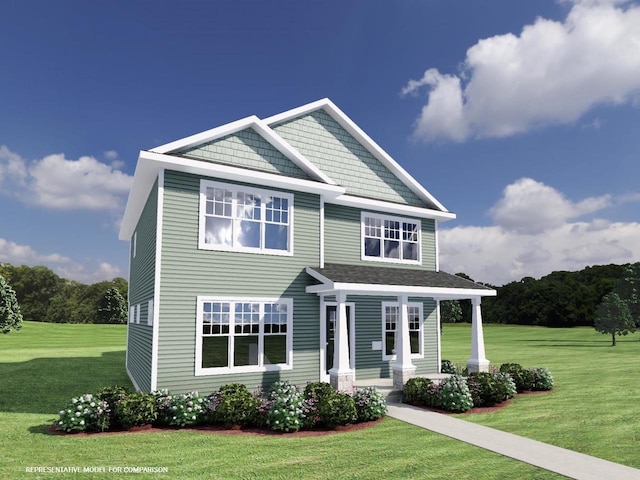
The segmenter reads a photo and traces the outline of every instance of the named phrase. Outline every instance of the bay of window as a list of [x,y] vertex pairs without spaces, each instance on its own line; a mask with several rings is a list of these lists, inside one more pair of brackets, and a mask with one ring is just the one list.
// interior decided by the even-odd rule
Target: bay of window
[[362,259],[403,263],[420,263],[420,236],[421,224],[419,220],[411,220],[363,212],[361,224],[362,228]]
[[292,236],[293,195],[282,192],[276,192],[229,184],[202,180],[201,184],[199,245],[200,249],[223,250],[288,255],[293,253]]

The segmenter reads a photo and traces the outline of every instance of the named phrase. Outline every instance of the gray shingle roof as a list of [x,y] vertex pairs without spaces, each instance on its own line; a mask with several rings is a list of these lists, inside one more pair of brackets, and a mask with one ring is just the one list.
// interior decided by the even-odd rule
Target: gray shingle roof
[[493,289],[445,272],[385,267],[338,264],[325,264],[324,268],[309,267],[314,271],[336,283],[407,286],[420,287],[429,287],[474,290],[493,290]]

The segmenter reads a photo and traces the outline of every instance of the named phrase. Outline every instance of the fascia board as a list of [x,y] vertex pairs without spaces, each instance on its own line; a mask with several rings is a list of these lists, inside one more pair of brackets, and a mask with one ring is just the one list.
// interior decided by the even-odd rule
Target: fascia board
[[308,113],[323,108],[331,102],[327,97],[314,102],[301,106],[295,108],[263,119],[264,122],[270,126]]
[[391,294],[398,295],[403,294],[441,298],[462,299],[474,298],[486,296],[496,296],[497,292],[495,290],[475,289],[461,289],[437,287],[410,286],[396,285],[358,284],[337,282],[333,284],[333,290],[338,291],[344,291],[348,293],[364,295],[372,295]]
[[159,169],[164,169],[229,180],[296,191],[322,195],[327,199],[332,199],[345,193],[345,189],[340,186],[266,173],[235,167],[168,155],[149,151],[141,151],[139,157],[132,187],[123,218],[119,236],[120,240],[129,240],[134,230]]
[[434,219],[442,222],[455,219],[457,214],[407,205],[396,204],[389,202],[347,195],[345,194],[326,202],[329,203],[351,207],[407,216],[422,218]]

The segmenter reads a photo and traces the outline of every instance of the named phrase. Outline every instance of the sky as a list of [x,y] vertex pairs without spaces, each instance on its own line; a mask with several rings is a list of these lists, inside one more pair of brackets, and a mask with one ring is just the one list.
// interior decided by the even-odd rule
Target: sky
[[451,273],[464,272],[476,280],[500,285],[529,276],[538,278],[556,270],[578,270],[589,265],[640,261],[640,3],[616,0],[536,1],[491,0],[357,1],[123,1],[19,0],[5,3],[0,22],[0,262],[48,266],[61,276],[88,284],[128,274],[128,243],[117,238],[139,152],[255,114],[261,119],[327,96],[458,218],[439,225],[440,268]]

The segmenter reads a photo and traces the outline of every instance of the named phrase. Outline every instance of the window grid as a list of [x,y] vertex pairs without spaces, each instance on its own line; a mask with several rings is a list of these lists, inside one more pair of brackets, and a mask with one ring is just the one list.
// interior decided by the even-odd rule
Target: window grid
[[388,218],[378,215],[363,215],[362,230],[362,258],[372,260],[414,263],[420,263],[420,222],[403,221],[400,219]]
[[[391,360],[395,358],[396,333],[397,333],[398,322],[401,321],[400,314],[400,307],[397,303],[392,305],[384,305],[383,312],[384,329],[383,334],[384,343],[383,350],[383,360]],[[422,354],[422,344],[420,340],[422,331],[421,312],[421,306],[418,304],[411,304],[407,306],[408,314],[409,334],[414,344],[417,339],[417,351],[411,351],[411,355],[419,358]]]

